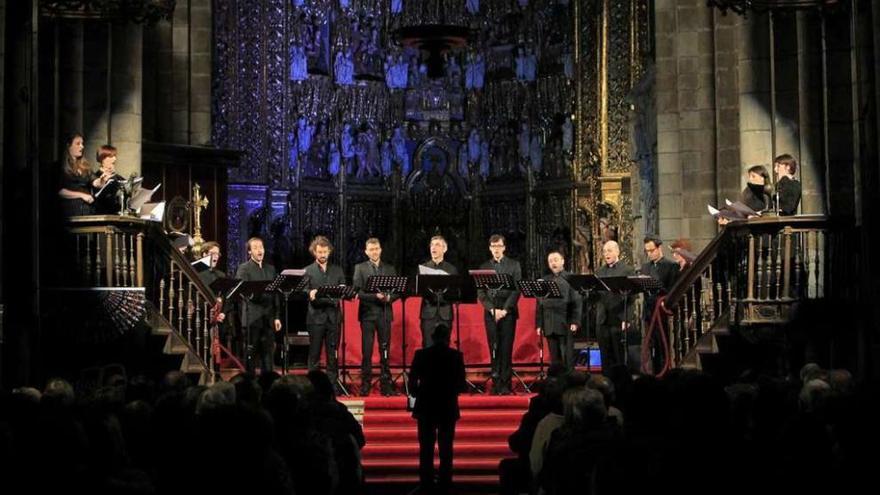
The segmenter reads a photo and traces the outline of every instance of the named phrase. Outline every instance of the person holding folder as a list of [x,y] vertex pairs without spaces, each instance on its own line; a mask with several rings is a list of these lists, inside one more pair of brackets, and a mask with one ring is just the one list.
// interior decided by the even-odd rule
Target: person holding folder
[[547,257],[547,262],[550,273],[543,278],[557,285],[561,294],[561,298],[553,298],[539,299],[536,309],[536,330],[539,336],[543,333],[548,343],[551,354],[551,364],[561,365],[566,371],[571,371],[573,367],[574,334],[578,329],[581,318],[581,299],[579,295],[570,285],[565,278],[568,274],[564,269],[565,260],[560,250],[552,250]]

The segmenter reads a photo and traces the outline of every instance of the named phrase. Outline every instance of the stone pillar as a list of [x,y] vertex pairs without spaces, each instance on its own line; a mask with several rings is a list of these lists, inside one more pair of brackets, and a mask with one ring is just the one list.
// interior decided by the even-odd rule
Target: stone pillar
[[191,79],[190,92],[190,104],[191,144],[201,145],[211,143],[212,81],[212,31],[211,0],[190,0],[191,9],[190,24],[191,35],[190,68]]
[[716,128],[713,11],[698,0],[681,1],[660,1],[656,2],[658,150],[660,237],[669,241],[679,237],[689,238],[698,248],[705,244],[716,234],[711,218],[706,213],[706,203],[716,203],[716,175],[713,163],[716,159]]
[[139,176],[141,165],[142,123],[142,76],[143,28],[138,24],[126,24],[112,27],[112,46],[109,117],[110,121],[109,129],[110,141],[118,150],[120,158],[117,163],[117,171],[124,176],[134,173]]
[[172,60],[172,70],[171,117],[172,127],[171,142],[182,144],[191,144],[190,118],[189,111],[190,83],[191,79],[189,62],[190,42],[189,20],[191,8],[191,1],[181,1],[176,6],[172,21],[172,42],[171,46]]

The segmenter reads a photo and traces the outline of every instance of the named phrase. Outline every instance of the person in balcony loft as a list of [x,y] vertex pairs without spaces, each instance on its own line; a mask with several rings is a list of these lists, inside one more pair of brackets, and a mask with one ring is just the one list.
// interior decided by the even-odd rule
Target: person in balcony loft
[[696,259],[696,255],[692,251],[691,243],[685,239],[678,239],[670,244],[673,260],[679,265],[679,272],[684,272],[694,261]]
[[100,184],[95,190],[96,195],[94,205],[96,214],[117,214],[121,209],[118,194],[120,190],[120,181],[124,179],[116,173],[115,166],[117,159],[117,149],[109,144],[106,144],[100,147],[96,155],[96,159],[99,165],[99,170],[94,173],[95,180],[100,180]]
[[99,188],[104,185],[103,177],[93,178],[90,163],[83,157],[84,141],[82,134],[74,133],[65,140],[65,157],[62,165],[61,184],[58,194],[62,200],[62,214],[66,217],[94,214],[94,198],[92,194],[93,188]]
[[[198,272],[199,277],[208,288],[217,280],[227,278],[227,274],[218,268],[219,260],[221,256],[221,251],[220,246],[217,242],[211,241],[202,244],[202,251],[206,256],[210,256],[210,265],[209,269]],[[230,302],[220,300],[219,311],[212,313],[216,322],[217,322],[220,333],[219,337],[222,342],[227,342],[231,335],[231,328],[227,316],[230,311],[232,306]],[[219,299],[223,296],[215,291],[215,295]]]
[[[261,372],[270,372],[274,370],[274,338],[273,331],[277,333],[281,330],[281,324],[277,294],[268,294],[264,293],[253,297],[245,303],[246,307],[242,313],[242,326],[248,339],[247,366],[249,371],[254,371],[255,361],[259,360]],[[253,236],[247,242],[247,251],[250,259],[238,266],[235,278],[247,281],[266,281],[273,280],[276,276],[275,267],[264,262],[265,250],[262,239]]]
[[800,201],[802,192],[801,183],[794,178],[798,167],[797,161],[791,154],[784,154],[777,156],[774,160],[774,171],[777,177],[775,201],[779,216],[790,216],[796,214]]
[[747,171],[747,183],[741,194],[740,201],[747,206],[756,212],[762,212],[772,208],[772,201],[773,189],[770,183],[770,176],[765,166],[761,165],[756,165],[751,167]]

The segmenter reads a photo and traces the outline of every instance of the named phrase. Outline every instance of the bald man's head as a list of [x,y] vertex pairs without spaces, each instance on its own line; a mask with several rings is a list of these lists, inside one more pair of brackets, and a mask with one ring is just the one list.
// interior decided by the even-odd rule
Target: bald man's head
[[616,264],[619,260],[620,252],[619,244],[615,241],[611,240],[606,242],[603,246],[602,251],[604,261],[608,265]]

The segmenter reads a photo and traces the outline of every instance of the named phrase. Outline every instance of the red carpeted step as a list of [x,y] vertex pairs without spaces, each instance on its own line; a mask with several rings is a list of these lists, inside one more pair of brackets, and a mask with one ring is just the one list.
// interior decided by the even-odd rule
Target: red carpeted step
[[[367,483],[372,485],[389,484],[413,484],[418,483],[419,479],[417,474],[376,474],[366,473],[366,479]],[[498,485],[498,478],[497,474],[455,474],[454,472],[453,477],[454,484],[463,485]]]
[[[513,456],[506,441],[504,442],[490,442],[470,443],[461,441],[454,444],[454,459],[462,459],[469,457],[500,456]],[[362,451],[364,458],[371,458],[375,457],[379,458],[402,457],[411,458],[418,455],[419,451],[418,443],[410,442],[405,443],[387,443],[367,444]]]
[[[515,430],[517,425],[510,426],[484,427],[456,427],[455,441],[495,441],[499,439],[506,441],[508,436]],[[399,443],[405,441],[417,442],[417,430],[414,423],[411,427],[381,428],[372,427],[364,429],[365,436],[368,444],[373,443],[384,442]]]
[[[369,471],[375,468],[384,472],[410,472],[417,473],[419,461],[417,457],[413,458],[377,457],[368,459],[364,458],[362,462],[365,471]],[[453,473],[465,472],[486,473],[487,471],[496,472],[501,458],[471,458],[459,459],[455,458],[453,462]],[[435,458],[435,468],[439,465]]]
[[[527,409],[531,395],[492,396],[490,395],[463,395],[459,397],[459,405],[461,410],[470,409],[491,409],[495,410],[502,409]],[[370,396],[361,398],[353,398],[350,400],[362,400],[366,409],[373,410],[391,409],[405,411],[406,399],[404,396],[387,397],[375,396]]]
[[[456,427],[508,424],[517,425],[523,414],[521,410],[507,409],[499,410],[462,410],[460,419]],[[407,426],[415,425],[416,420],[412,418],[411,414],[405,411],[395,411],[381,410],[375,411],[367,409],[368,413],[364,414],[363,427],[376,427]]]
[[[462,395],[459,400],[462,418],[456,425],[453,468],[454,482],[460,484],[483,484],[496,485],[498,481],[498,464],[502,458],[514,456],[507,446],[507,438],[517,427],[528,407],[530,396],[523,395],[513,396]],[[416,483],[418,479],[418,447],[416,422],[405,409],[406,397],[371,397],[348,399],[351,408],[362,412],[362,421],[367,442],[363,452],[363,464],[367,482],[371,484]],[[440,460],[435,457],[435,464]]]

